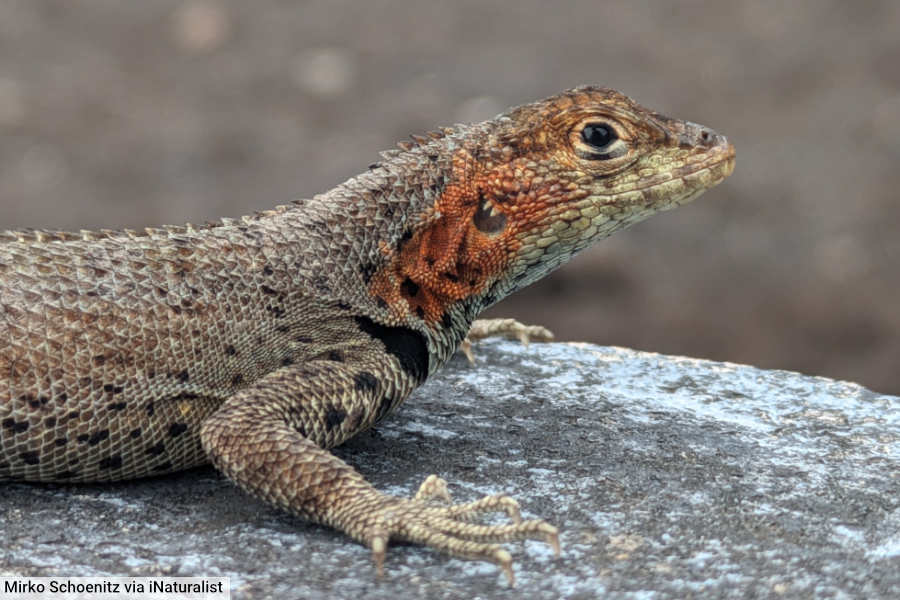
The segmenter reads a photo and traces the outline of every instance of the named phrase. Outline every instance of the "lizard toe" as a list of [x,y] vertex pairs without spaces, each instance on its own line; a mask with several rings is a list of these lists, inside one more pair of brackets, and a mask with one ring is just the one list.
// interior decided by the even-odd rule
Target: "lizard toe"
[[547,328],[537,325],[526,325],[514,319],[480,319],[473,322],[467,335],[461,344],[460,349],[465,355],[470,363],[474,366],[475,360],[471,342],[490,337],[498,336],[512,339],[518,339],[522,344],[527,346],[530,342],[548,342],[554,340],[554,334]]
[[[411,499],[386,498],[366,537],[373,556],[378,576],[382,576],[387,547],[390,540],[400,540],[429,547],[454,557],[494,563],[502,569],[510,584],[514,584],[511,555],[500,543],[531,539],[541,541],[551,546],[558,557],[560,550],[557,528],[541,519],[521,520],[518,502],[506,495],[490,495],[470,503],[435,506],[434,499],[450,503],[445,481],[432,475],[423,483],[415,497]],[[480,514],[503,512],[513,522],[499,525],[486,525],[471,522]]]

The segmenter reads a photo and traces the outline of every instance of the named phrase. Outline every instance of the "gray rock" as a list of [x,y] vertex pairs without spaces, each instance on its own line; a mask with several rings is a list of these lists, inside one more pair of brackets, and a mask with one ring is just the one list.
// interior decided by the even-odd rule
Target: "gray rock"
[[337,450],[382,490],[408,496],[429,473],[445,476],[458,501],[504,491],[518,498],[526,516],[542,516],[560,527],[563,552],[558,560],[542,543],[509,544],[516,558],[517,588],[509,589],[494,565],[450,559],[418,546],[391,546],[384,581],[376,582],[368,550],[330,529],[309,525],[245,495],[211,469],[194,470],[177,476],[112,485],[71,486],[7,484],[0,486],[0,575],[116,575],[229,576],[235,598],[597,598],[774,597],[897,598],[900,574],[900,398],[876,394],[856,385],[792,373],[582,344],[521,345],[492,340],[476,346],[479,362],[473,369],[459,356],[375,431],[364,434]]

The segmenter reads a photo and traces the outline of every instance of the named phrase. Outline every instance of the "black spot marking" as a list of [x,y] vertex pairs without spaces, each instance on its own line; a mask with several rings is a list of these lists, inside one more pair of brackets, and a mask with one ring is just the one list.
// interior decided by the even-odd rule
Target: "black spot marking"
[[56,438],[54,442],[57,447],[61,447],[66,445],[68,440],[64,437],[60,437],[62,438]]
[[30,465],[35,465],[39,464],[40,460],[38,452],[34,451],[29,451],[20,453],[21,460]]
[[281,365],[285,367],[294,364],[294,358],[288,356],[281,359]]
[[93,357],[93,361],[96,366],[100,366],[104,365],[107,359],[106,355],[97,355]]
[[324,295],[328,294],[331,290],[329,285],[329,281],[326,277],[322,276],[315,276],[312,281],[313,287],[319,292]]
[[341,301],[340,300],[337,304],[337,308],[341,310],[351,310],[351,305]]
[[90,439],[90,435],[88,434],[81,434],[76,437],[77,441],[82,443],[86,442]]
[[426,342],[422,334],[411,329],[403,327],[388,327],[377,323],[367,317],[357,315],[355,319],[360,330],[383,343],[387,352],[397,358],[402,369],[408,373],[416,382],[421,383],[427,377],[429,366],[429,356]]
[[282,318],[287,313],[283,307],[270,305],[266,307],[266,310],[270,312],[277,318]]
[[150,455],[158,455],[162,454],[165,450],[164,442],[161,439],[157,444],[147,447],[146,453]]
[[418,318],[423,319],[425,318],[425,312],[423,307],[421,306],[417,306],[414,310],[414,311]]
[[281,325],[281,326],[276,327],[276,332],[281,333],[286,333],[290,330],[289,326],[285,325]]
[[442,314],[441,319],[442,326],[446,329],[451,328],[453,324],[451,315],[446,312]]
[[91,435],[88,441],[88,445],[94,446],[100,443],[100,442],[109,438],[109,430],[101,430]]
[[408,277],[404,279],[401,285],[401,289],[404,294],[410,297],[415,297],[418,293],[420,289],[419,285],[414,282]]
[[148,416],[153,416],[155,411],[154,403],[149,401],[145,408],[146,411]]
[[340,351],[336,350],[330,350],[326,355],[327,360],[335,362],[344,362],[344,356]]
[[111,410],[123,410],[127,407],[127,403],[123,401],[123,402],[114,403],[110,403],[107,407]]
[[380,420],[385,417],[392,407],[393,399],[386,395],[381,398],[376,416],[376,420]]
[[231,381],[232,385],[235,386],[242,384],[244,382],[244,378],[242,374],[237,374],[235,375],[234,375]]
[[45,418],[44,422],[44,426],[47,428],[52,428],[56,426],[57,422],[57,418],[52,416]]
[[141,428],[135,428],[129,433],[129,437],[133,439],[139,438],[142,432]]
[[59,479],[70,479],[78,476],[78,472],[71,470],[62,471],[54,474],[54,478]]
[[105,392],[113,394],[117,394],[123,392],[123,386],[116,386],[112,384],[105,384],[103,388]]
[[450,272],[445,272],[441,274],[447,279],[452,282],[458,282],[459,280],[458,276]]
[[27,431],[29,427],[29,423],[26,421],[17,422],[11,417],[3,420],[2,424],[3,428],[11,430],[13,434],[20,433]]
[[388,305],[386,301],[381,297],[380,296],[376,296],[375,298],[376,304],[379,308],[379,309],[386,310],[388,309]]
[[368,285],[377,270],[375,265],[371,263],[367,263],[360,267],[360,271],[364,282]]
[[172,466],[171,462],[167,461],[167,462],[162,463],[153,467],[153,470],[158,472],[170,470]]
[[280,293],[279,292],[268,286],[264,285],[260,287],[260,289],[264,294],[272,296],[276,296]]
[[102,459],[98,462],[98,468],[103,469],[110,469],[121,468],[122,464],[122,459],[121,455],[115,455],[110,457],[106,457]]
[[236,348],[232,345],[229,344],[225,349],[226,354],[230,356],[233,356],[237,354]]
[[378,386],[378,380],[371,372],[364,371],[354,375],[353,380],[355,390],[362,393],[374,392]]
[[342,424],[347,415],[346,411],[339,409],[330,408],[326,413],[325,420],[326,427],[329,432]]
[[190,378],[189,374],[187,370],[184,370],[179,373],[177,377],[180,382],[184,383],[188,382]]
[[294,337],[294,341],[295,341],[299,343],[304,343],[308,344],[313,343],[314,340],[310,336],[299,335]]
[[174,423],[170,425],[168,432],[170,437],[177,437],[183,433],[188,429],[188,425],[181,423]]
[[268,276],[274,275],[274,271],[269,265],[265,265],[263,269],[263,273]]
[[60,393],[58,399],[60,403],[62,403],[66,402],[68,399],[68,397],[66,393]]

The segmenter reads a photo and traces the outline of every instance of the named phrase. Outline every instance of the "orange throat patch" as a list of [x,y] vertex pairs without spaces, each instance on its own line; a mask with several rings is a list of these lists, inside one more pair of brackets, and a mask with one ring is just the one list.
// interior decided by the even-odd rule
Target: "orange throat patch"
[[467,151],[459,150],[454,157],[452,175],[434,204],[430,220],[426,220],[410,237],[395,247],[383,242],[381,249],[387,259],[384,266],[374,274],[369,284],[369,294],[385,303],[393,318],[400,322],[414,315],[433,325],[439,322],[453,304],[480,296],[506,271],[521,249],[521,234],[546,222],[559,193],[564,187],[555,178],[539,177],[520,160],[499,164],[486,164],[481,168]]

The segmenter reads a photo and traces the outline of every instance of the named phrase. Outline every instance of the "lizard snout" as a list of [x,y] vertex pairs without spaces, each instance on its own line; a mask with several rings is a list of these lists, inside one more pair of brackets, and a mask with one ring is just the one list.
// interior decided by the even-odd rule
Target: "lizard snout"
[[725,136],[721,135],[711,128],[691,122],[685,121],[682,129],[679,133],[678,138],[679,146],[695,148],[699,147],[704,148],[728,147],[730,144]]

